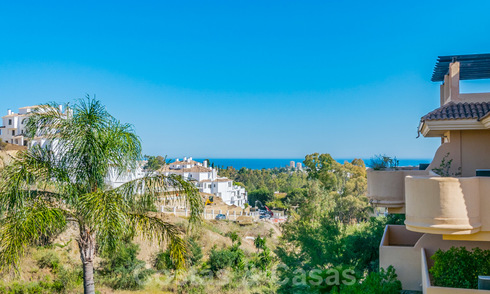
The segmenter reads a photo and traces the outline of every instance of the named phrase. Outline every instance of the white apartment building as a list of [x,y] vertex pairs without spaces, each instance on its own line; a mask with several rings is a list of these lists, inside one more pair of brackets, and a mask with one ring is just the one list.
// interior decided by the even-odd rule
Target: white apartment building
[[212,194],[220,198],[228,205],[235,205],[240,207],[244,207],[248,200],[245,188],[233,184],[233,180],[223,177],[218,177],[216,169],[207,167],[207,162],[202,163],[192,160],[192,157],[187,158],[185,157],[182,161],[178,159],[159,170],[159,171],[165,175],[175,174],[180,175],[187,180],[194,181],[200,192]]
[[[36,138],[26,138],[26,129],[27,119],[34,109],[38,108],[40,106],[27,106],[19,108],[19,113],[14,113],[10,108],[7,112],[7,115],[2,117],[2,126],[0,126],[0,141],[21,146],[31,146],[35,144],[41,144],[42,146],[47,143],[47,139],[38,137]],[[59,107],[60,111],[62,110],[61,104]]]
[[2,142],[23,146],[28,146],[28,141],[25,135],[25,128],[28,117],[31,111],[38,106],[29,106],[25,107],[19,108],[19,113],[14,113],[10,108],[7,112],[7,115],[2,117],[2,126],[0,126],[0,138]]
[[135,169],[126,171],[122,173],[115,168],[110,168],[107,176],[105,180],[107,185],[113,188],[117,188],[126,183],[131,181],[143,178],[146,174],[144,167],[148,161],[139,161]]

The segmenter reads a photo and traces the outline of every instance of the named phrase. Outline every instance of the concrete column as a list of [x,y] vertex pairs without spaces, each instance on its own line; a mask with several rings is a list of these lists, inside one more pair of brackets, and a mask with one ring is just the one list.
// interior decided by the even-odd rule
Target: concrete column
[[456,61],[456,62],[451,63],[449,66],[449,82],[450,96],[450,100],[456,102],[460,101],[459,96],[459,87],[460,67],[460,63]]
[[175,216],[177,215],[176,211],[176,207],[174,205],[173,212]]
[[215,217],[215,213],[213,208],[212,213],[212,219],[216,218]]

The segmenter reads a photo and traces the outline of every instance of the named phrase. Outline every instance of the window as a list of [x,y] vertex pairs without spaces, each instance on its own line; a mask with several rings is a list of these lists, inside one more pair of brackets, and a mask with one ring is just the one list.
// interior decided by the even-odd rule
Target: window
[[0,128],[0,135],[2,135],[2,130]]
[[8,124],[11,125],[12,125],[12,119],[9,119],[9,120]]
[[12,136],[16,135],[15,134],[15,130],[12,130]]
[[233,183],[229,182],[228,183],[228,187],[229,187],[233,186],[231,184]]

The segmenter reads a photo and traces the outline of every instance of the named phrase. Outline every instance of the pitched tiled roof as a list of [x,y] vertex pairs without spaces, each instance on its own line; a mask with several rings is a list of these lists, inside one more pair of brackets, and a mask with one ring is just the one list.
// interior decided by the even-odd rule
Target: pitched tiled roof
[[195,165],[199,162],[197,162],[193,160],[189,161],[176,161],[169,164],[170,165]]
[[199,181],[202,182],[229,182],[233,180],[226,178],[217,178],[215,179],[206,179]]
[[421,121],[440,120],[467,119],[475,119],[479,120],[490,114],[490,102],[471,102],[459,103],[451,102],[444,105],[427,114],[421,118]]
[[197,166],[197,165],[190,168],[183,168],[177,169],[171,168],[167,165],[158,170],[161,172],[171,172],[175,173],[192,172],[209,172],[213,171],[209,168],[208,168],[201,166]]

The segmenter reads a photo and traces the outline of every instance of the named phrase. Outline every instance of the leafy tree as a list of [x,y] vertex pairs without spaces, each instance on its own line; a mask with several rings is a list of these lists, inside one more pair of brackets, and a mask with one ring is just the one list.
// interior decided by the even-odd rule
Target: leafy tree
[[191,223],[199,222],[202,205],[199,193],[195,187],[177,176],[150,175],[127,183],[117,188],[110,188],[105,182],[109,172],[123,173],[134,168],[141,157],[141,144],[131,125],[122,123],[109,114],[99,101],[88,97],[80,101],[63,114],[54,103],[43,105],[33,112],[27,123],[27,136],[42,136],[51,143],[43,147],[38,145],[20,153],[1,171],[0,178],[0,231],[0,266],[4,269],[17,268],[21,257],[25,254],[26,247],[43,235],[65,228],[68,223],[73,223],[79,232],[77,240],[83,267],[84,293],[95,293],[93,261],[97,252],[116,252],[122,239],[140,234],[151,240],[168,243],[172,258],[179,266],[183,266],[187,253],[185,243],[181,237],[179,228],[148,211],[156,200],[172,194],[166,192],[172,186],[180,195],[185,195],[191,210]]
[[324,154],[315,153],[305,156],[304,164],[308,173],[308,178],[319,180],[323,184],[324,188],[330,191],[335,189],[337,186],[337,177],[334,173],[340,168],[340,164],[332,158],[329,154]]
[[234,182],[240,183],[249,192],[254,190],[265,189],[272,192],[276,191],[287,192],[293,189],[301,188],[305,186],[307,181],[307,174],[303,172],[292,172],[284,168],[280,168],[255,170],[248,169],[243,167],[238,171],[232,167],[228,167],[225,169],[220,169],[218,173],[221,176],[227,177],[234,180]]
[[380,217],[377,218],[371,218],[368,222],[356,227],[355,231],[347,235],[343,239],[344,245],[342,257],[342,263],[352,265],[358,272],[363,272],[367,270],[371,272],[378,270],[379,262],[379,247],[384,231],[385,227],[392,218]]
[[163,167],[166,163],[166,158],[161,156],[152,156],[146,155],[144,157],[147,159],[147,163],[144,168],[145,169],[150,171],[154,171],[158,170]]
[[289,191],[286,196],[285,201],[288,205],[294,206],[298,206],[302,204],[305,199],[307,189],[303,188],[296,188]]
[[251,206],[255,206],[256,201],[260,201],[263,204],[273,199],[273,192],[271,192],[266,188],[260,188],[262,189],[255,190],[249,193],[248,196],[248,200]]
[[309,178],[318,180],[329,194],[334,203],[334,207],[332,211],[332,216],[344,223],[356,222],[367,218],[372,209],[365,194],[367,187],[366,168],[364,162],[360,159],[355,159],[351,162],[346,162],[342,164],[337,163],[329,154],[321,154],[316,153],[306,156],[304,162],[307,169]]

